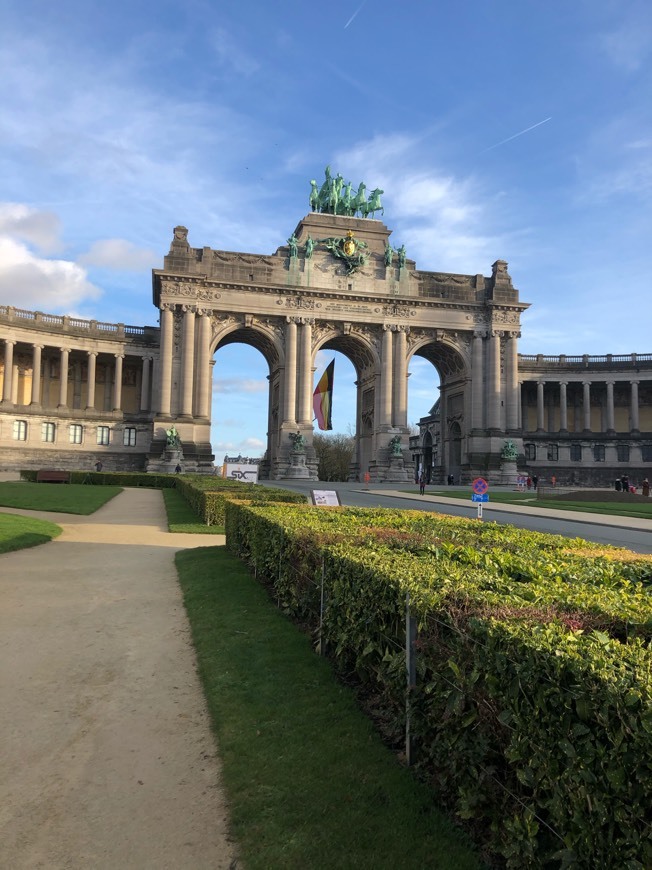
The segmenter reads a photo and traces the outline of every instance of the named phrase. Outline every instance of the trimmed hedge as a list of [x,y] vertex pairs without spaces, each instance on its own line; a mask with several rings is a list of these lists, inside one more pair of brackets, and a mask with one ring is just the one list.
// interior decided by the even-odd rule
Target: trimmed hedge
[[[70,475],[70,482],[77,484],[108,485],[126,487],[169,488],[175,488],[178,476],[171,474],[155,474],[140,472],[106,472],[72,471]],[[38,471],[29,469],[20,471],[20,479],[35,483]]]
[[185,476],[176,478],[178,491],[202,521],[207,525],[223,526],[225,522],[225,506],[229,500],[244,501],[265,504],[272,502],[306,503],[306,497],[299,493],[284,489],[262,486],[258,484],[243,484],[234,481],[218,479],[209,480],[200,476]]
[[492,849],[504,857],[508,867],[646,868],[652,866],[652,656],[649,640],[652,612],[648,589],[652,560],[620,550],[476,521],[401,511],[248,506],[231,502],[226,513],[227,547],[255,567],[257,576],[270,585],[282,609],[317,629],[322,571],[326,598],[322,635],[337,667],[369,685],[386,731],[398,741],[405,730],[405,600],[409,591],[411,612],[417,619],[417,686],[410,691],[411,731],[416,744],[417,766],[458,815],[481,822]]

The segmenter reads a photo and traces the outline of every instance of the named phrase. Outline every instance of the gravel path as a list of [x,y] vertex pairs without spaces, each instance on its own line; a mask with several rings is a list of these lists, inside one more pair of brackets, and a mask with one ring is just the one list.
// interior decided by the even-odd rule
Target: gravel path
[[90,517],[28,512],[62,524],[65,533],[49,544],[0,556],[0,836],[0,866],[17,870],[39,868],[77,870],[122,868],[192,870],[234,867],[234,846],[227,838],[226,811],[215,744],[198,678],[173,559],[176,549],[223,543],[223,538],[167,534],[161,493],[135,488],[122,493]]

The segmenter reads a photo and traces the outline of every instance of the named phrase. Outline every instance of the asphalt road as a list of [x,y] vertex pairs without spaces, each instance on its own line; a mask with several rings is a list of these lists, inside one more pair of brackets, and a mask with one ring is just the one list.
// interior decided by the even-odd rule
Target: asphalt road
[[[633,521],[633,525],[640,523],[648,528],[629,528],[627,518],[605,517],[603,523],[598,519],[599,515],[592,515],[590,520],[578,520],[572,511],[549,511],[545,509],[518,506],[517,511],[509,512],[485,505],[483,512],[483,521],[492,521],[532,530],[563,535],[570,538],[580,537],[587,540],[626,548],[642,554],[652,554],[652,523],[645,521]],[[380,507],[434,511],[448,515],[472,518],[477,517],[477,505],[471,502],[469,492],[469,501],[441,501],[431,496],[420,497],[417,493],[414,497],[400,490],[409,490],[412,484],[370,484],[368,490],[364,484],[343,482],[329,483],[310,481],[270,481],[269,485],[282,487],[303,492],[309,497],[312,489],[337,490],[342,505],[362,507]],[[397,495],[390,495],[392,489]]]

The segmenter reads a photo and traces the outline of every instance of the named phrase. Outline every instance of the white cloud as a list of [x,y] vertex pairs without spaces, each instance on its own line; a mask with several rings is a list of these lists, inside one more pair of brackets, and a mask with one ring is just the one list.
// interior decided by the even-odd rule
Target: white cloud
[[214,31],[212,41],[219,61],[225,66],[231,69],[239,76],[252,76],[259,68],[259,63],[239,46],[231,35],[224,28],[219,28]]
[[27,309],[38,309],[54,313],[62,312],[69,313],[70,308],[90,300],[98,300],[102,292],[87,279],[86,271],[75,263],[63,260],[44,259],[35,255],[24,245],[11,239],[0,237],[0,303],[18,306]]
[[599,39],[600,45],[613,65],[629,73],[633,73],[641,69],[646,62],[650,54],[652,41],[652,26],[649,22],[630,14],[625,22],[619,27],[603,35]]
[[60,222],[58,216],[54,213],[35,209],[22,203],[0,203],[0,236],[7,236],[12,239],[31,243],[44,253],[52,253],[60,248]]
[[471,176],[457,177],[438,168],[430,154],[424,150],[425,138],[395,134],[386,136],[377,136],[337,155],[337,166],[357,183],[364,176],[368,189],[378,186],[384,190],[383,204],[390,204],[394,230],[392,240],[395,247],[404,242],[409,258],[416,260],[418,268],[467,273],[488,273],[490,264],[510,245],[505,234],[490,235],[486,231],[491,207],[495,226],[498,194],[490,201],[480,182]]
[[213,383],[213,393],[220,393],[234,394],[243,393],[258,393],[267,392],[269,388],[269,383],[266,379],[262,380],[235,377],[231,378],[221,378],[216,376]]
[[157,264],[160,258],[151,250],[138,247],[127,240],[119,239],[107,239],[94,242],[88,251],[77,258],[77,262],[83,265],[126,271],[147,271]]

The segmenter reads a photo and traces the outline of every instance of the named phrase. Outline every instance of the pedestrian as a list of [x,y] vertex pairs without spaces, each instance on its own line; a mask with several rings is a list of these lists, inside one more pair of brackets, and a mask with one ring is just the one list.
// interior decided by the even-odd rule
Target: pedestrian
[[552,487],[554,488],[556,485],[557,480],[555,475],[552,475],[551,480]]
[[621,480],[622,488],[623,492],[629,493],[630,489],[629,490],[630,485],[628,476],[626,474],[622,474]]
[[175,469],[175,473],[179,474],[182,472],[182,468],[180,464],[177,464]]
[[616,479],[615,482],[615,491],[620,492],[622,491],[622,484],[621,479]]
[[527,491],[531,490],[532,486],[532,479],[528,474],[526,481]]
[[650,493],[650,486],[649,482],[647,478],[643,478],[645,479],[642,482],[642,495],[646,497],[649,497]]
[[419,487],[420,495],[424,495],[425,491],[426,481],[426,475],[424,470],[422,470],[419,476]]
[[103,468],[103,463],[99,459],[95,464],[95,468],[96,472],[101,472]]
[[538,476],[536,475],[532,475],[532,483],[535,490],[537,489],[538,483]]

